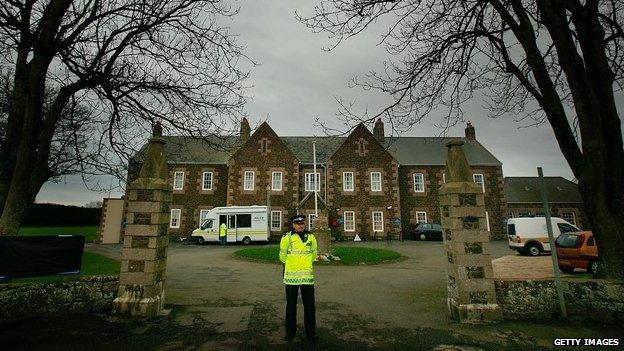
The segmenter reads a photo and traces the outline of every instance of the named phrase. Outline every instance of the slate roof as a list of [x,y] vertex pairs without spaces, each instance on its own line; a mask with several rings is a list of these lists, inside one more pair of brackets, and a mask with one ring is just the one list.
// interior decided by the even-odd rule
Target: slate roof
[[326,163],[334,153],[343,143],[346,139],[346,137],[324,137],[290,136],[280,137],[280,138],[300,161],[301,163],[308,164],[306,163],[313,164],[313,152],[312,154],[313,147],[312,142],[316,140],[317,163]]
[[[538,177],[504,177],[504,189],[507,203],[541,203],[540,185]],[[546,189],[548,201],[552,203],[581,203],[582,201],[577,185],[571,181],[561,177],[544,177],[546,184]]]
[[[452,139],[460,139],[464,141],[464,151],[470,165],[491,166],[499,166],[503,164],[477,141],[464,138],[436,137],[386,137],[384,146],[400,165],[422,165],[441,166],[445,165],[447,150],[445,143]],[[179,136],[163,136],[166,142],[165,147],[169,164],[226,164],[231,153],[235,151],[241,144],[241,139],[237,136],[223,138],[215,136],[208,137],[207,141],[203,139]],[[345,141],[346,137],[319,137],[297,136],[282,136],[280,138],[299,160],[302,164],[313,164],[312,143],[316,139],[317,163],[326,163],[333,154]],[[146,143],[133,159],[139,163],[146,148]]]
[[[167,155],[167,162],[171,164],[226,164],[232,152],[238,148],[241,143],[239,136],[225,138],[214,136],[210,136],[205,138],[198,138],[178,136],[162,136],[165,141],[165,151]],[[140,162],[147,148],[146,143],[137,153],[133,158],[134,161]]]
[[396,137],[392,138],[385,138],[386,141],[384,145],[401,165],[438,165],[442,166],[446,164],[447,150],[445,145],[448,141],[460,139],[464,141],[463,149],[469,165],[492,166],[500,166],[503,164],[497,159],[477,141],[464,138],[450,137]]

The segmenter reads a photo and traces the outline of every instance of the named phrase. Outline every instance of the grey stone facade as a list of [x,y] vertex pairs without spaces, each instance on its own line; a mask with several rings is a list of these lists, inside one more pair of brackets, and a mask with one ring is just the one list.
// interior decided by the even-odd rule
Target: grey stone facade
[[113,300],[117,297],[119,282],[119,276],[86,276],[74,281],[40,284],[0,284],[0,322],[7,322],[29,318],[35,318],[72,315],[77,314],[110,312]]

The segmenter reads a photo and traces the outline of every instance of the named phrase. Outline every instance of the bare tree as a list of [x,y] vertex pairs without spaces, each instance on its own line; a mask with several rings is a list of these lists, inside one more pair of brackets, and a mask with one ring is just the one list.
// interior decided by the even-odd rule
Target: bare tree
[[[97,158],[101,156],[101,150],[94,149],[88,140],[98,131],[94,123],[97,119],[93,110],[80,103],[73,97],[62,111],[56,126],[50,147],[50,155],[48,159],[48,180],[58,181],[65,175],[79,174],[90,175],[97,173],[90,164],[98,164]],[[12,89],[13,85],[11,72],[1,72],[0,81],[0,149],[4,148],[2,144],[7,140],[3,136],[6,130],[12,98]],[[45,88],[43,114],[48,112],[58,92],[50,88]]]
[[388,53],[396,59],[386,64],[384,71],[370,74],[363,80],[353,80],[356,86],[379,91],[394,96],[394,102],[377,115],[387,115],[394,126],[408,128],[434,109],[447,110],[447,124],[455,123],[462,118],[461,106],[478,92],[488,95],[493,117],[507,113],[520,114],[538,123],[549,121],[561,150],[578,181],[585,208],[600,249],[599,276],[624,279],[624,234],[624,153],[622,139],[621,121],[616,109],[614,94],[620,93],[623,81],[624,2],[612,0],[377,0],[323,0],[315,9],[315,15],[298,18],[315,32],[328,32],[335,39],[332,46],[360,33],[376,22],[390,23],[389,30],[381,37]]
[[[231,133],[227,126],[240,116],[245,99],[243,84],[249,73],[239,68],[240,60],[253,64],[243,53],[243,49],[221,23],[238,12],[223,0],[6,0],[0,7],[0,65],[11,66],[14,73],[11,99],[0,146],[0,233],[16,234],[27,210],[44,182],[52,177],[70,173],[95,174],[119,171],[120,160],[126,161],[137,144],[143,142],[145,133],[156,120],[176,133],[200,136]],[[75,131],[88,132],[89,139],[80,138]]]

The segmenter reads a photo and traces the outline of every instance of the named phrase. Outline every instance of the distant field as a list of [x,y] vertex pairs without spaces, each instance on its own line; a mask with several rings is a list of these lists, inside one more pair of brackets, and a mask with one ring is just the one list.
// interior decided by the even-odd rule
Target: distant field
[[42,283],[59,282],[75,280],[82,276],[99,275],[118,275],[120,271],[120,262],[116,260],[91,252],[84,252],[81,272],[79,274],[69,275],[56,275],[27,278],[20,278],[11,280],[11,283]]
[[92,242],[99,239],[99,226],[67,226],[65,227],[24,227],[19,230],[19,235],[30,236],[57,235],[84,235],[86,238],[86,242]]

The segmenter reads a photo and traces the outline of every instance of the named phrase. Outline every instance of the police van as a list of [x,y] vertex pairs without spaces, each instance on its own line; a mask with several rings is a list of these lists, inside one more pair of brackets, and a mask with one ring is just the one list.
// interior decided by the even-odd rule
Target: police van
[[205,218],[200,227],[194,230],[191,235],[191,240],[199,244],[206,242],[219,242],[219,229],[222,223],[226,223],[227,227],[227,243],[241,242],[246,245],[252,242],[267,242],[269,239],[268,219],[267,206],[231,206],[229,207],[217,207],[209,210]]

